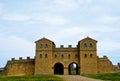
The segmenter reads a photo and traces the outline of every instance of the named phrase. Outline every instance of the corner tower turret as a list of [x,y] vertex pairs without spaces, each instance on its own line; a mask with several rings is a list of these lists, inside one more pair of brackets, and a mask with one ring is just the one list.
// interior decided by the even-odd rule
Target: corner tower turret
[[80,58],[80,74],[96,74],[97,72],[97,46],[96,45],[97,41],[91,38],[87,37],[88,38],[85,38],[78,42],[78,47]]
[[55,46],[54,42],[53,42],[50,40],[46,38],[43,38],[35,42],[36,44],[36,50],[35,65],[35,75],[40,74],[52,74],[52,66],[51,68],[52,64],[52,53],[53,49]]

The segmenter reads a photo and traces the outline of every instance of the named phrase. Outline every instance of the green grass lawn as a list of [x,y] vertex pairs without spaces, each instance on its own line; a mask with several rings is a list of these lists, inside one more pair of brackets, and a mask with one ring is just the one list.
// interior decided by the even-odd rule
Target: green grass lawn
[[55,76],[49,75],[38,75],[36,76],[0,76],[0,81],[66,81],[63,79]]
[[120,72],[118,73],[114,73],[102,74],[90,75],[83,75],[83,76],[92,78],[99,79],[107,81],[120,81]]
[[76,70],[72,70],[71,73],[71,75],[76,75]]

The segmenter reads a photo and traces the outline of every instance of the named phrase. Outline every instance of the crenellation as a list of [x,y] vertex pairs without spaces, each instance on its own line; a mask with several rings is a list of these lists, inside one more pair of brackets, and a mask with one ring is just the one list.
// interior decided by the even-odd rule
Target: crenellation
[[72,48],[72,45],[68,45],[68,48]]
[[60,45],[60,48],[64,48],[64,45]]
[[75,52],[79,50],[77,48],[73,48],[69,49],[70,48],[63,48],[65,49],[61,48],[57,48],[53,49],[53,52]]
[[36,59],[32,59],[29,57],[26,58],[28,59],[22,59],[22,57],[18,58],[20,59],[10,58],[12,59],[7,62],[10,63],[18,63],[31,62],[35,60]]
[[108,59],[108,57],[107,56],[103,56],[103,58]]
[[30,60],[30,57],[27,57],[27,60]]
[[22,57],[19,57],[19,60],[22,60]]
[[12,61],[16,60],[14,59],[16,58],[11,58]]

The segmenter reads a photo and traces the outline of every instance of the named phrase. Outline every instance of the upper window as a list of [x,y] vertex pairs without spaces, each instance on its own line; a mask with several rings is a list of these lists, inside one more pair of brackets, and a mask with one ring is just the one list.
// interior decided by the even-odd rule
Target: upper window
[[42,54],[40,54],[40,58],[42,58]]
[[62,53],[61,58],[64,58],[64,55]]
[[93,54],[90,54],[90,58],[94,57],[93,56]]
[[48,46],[48,44],[45,44],[46,49]]
[[71,55],[69,53],[68,58],[71,58]]
[[57,58],[57,57],[56,53],[54,57]]
[[42,48],[42,44],[40,44],[41,49]]
[[45,54],[45,58],[49,57],[47,56],[49,55]]
[[84,58],[87,58],[87,54],[84,54]]
[[90,47],[93,47],[92,43],[90,43]]
[[78,58],[78,54],[75,54],[75,58]]
[[84,47],[87,47],[87,45],[88,44],[84,43]]

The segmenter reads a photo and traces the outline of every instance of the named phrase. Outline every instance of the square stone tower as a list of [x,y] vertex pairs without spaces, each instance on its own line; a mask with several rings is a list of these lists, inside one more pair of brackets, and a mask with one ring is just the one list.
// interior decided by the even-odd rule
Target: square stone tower
[[78,42],[78,47],[80,58],[80,74],[96,74],[97,72],[97,46],[96,45],[97,41],[88,37],[84,39],[82,39],[82,40]]
[[35,42],[36,44],[36,48],[35,63],[35,75],[40,74],[53,74],[52,67],[52,51],[55,46],[54,42],[52,42],[52,41],[45,38],[43,38]]

